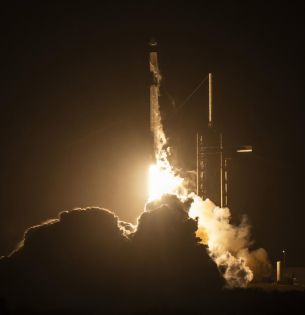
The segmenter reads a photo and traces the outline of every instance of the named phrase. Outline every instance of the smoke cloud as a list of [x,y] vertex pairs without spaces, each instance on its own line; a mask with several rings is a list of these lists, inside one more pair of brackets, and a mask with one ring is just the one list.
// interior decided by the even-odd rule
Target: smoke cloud
[[145,212],[139,217],[137,227],[119,220],[115,214],[105,209],[97,208],[77,209],[61,212],[57,219],[50,220],[26,230],[23,240],[9,256],[0,259],[0,296],[6,298],[10,305],[25,306],[37,310],[77,309],[86,311],[99,309],[116,311],[141,310],[157,307],[157,305],[183,305],[191,299],[217,294],[224,285],[224,281],[215,264],[207,253],[206,248],[196,236],[197,222],[189,217],[186,209],[187,205],[182,203],[174,196],[166,196],[158,202],[148,204]]
[[204,201],[196,195],[192,195],[193,200],[189,212],[190,217],[194,218],[198,218],[198,225],[197,236],[201,238],[202,243],[208,245],[209,253],[214,260],[226,279],[229,287],[244,287],[255,278],[260,281],[263,277],[269,276],[271,271],[271,266],[268,260],[267,252],[261,248],[250,252],[249,247],[254,242],[251,240],[250,227],[245,216],[243,217],[241,223],[237,226],[230,223],[231,215],[229,208],[219,208],[213,202],[208,199]]

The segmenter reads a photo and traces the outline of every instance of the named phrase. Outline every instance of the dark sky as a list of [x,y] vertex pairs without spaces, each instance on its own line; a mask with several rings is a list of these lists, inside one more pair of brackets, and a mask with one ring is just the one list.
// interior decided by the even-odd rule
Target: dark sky
[[[223,131],[227,145],[252,143],[256,151],[250,156],[236,156],[231,163],[231,208],[234,216],[239,217],[244,213],[248,214],[253,227],[253,235],[259,245],[265,247],[273,260],[281,257],[281,249],[286,248],[288,265],[305,265],[304,238],[304,157],[304,24],[301,7],[294,1],[280,7],[276,1],[265,4],[224,5],[200,1],[151,2],[144,4],[128,1],[95,2],[11,1],[1,8],[1,142],[2,146],[1,163],[0,255],[7,254],[20,239],[25,228],[54,216],[60,211],[77,207],[95,205],[109,208],[117,213],[121,219],[134,221],[141,212],[146,199],[147,165],[149,161],[149,93],[148,42],[152,35],[159,40],[160,64],[164,79],[164,86],[179,105],[208,72],[213,72],[215,79],[215,124]],[[182,150],[190,169],[194,167],[195,137],[196,129],[206,123],[207,87],[203,87],[180,112],[179,134],[183,134],[185,146]],[[171,113],[167,113],[167,122],[171,124]]]

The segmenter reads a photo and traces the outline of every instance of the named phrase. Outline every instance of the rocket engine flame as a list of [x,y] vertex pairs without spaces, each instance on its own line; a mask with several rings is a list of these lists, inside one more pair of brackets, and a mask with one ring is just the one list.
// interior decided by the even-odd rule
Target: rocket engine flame
[[149,202],[154,200],[159,199],[165,194],[178,194],[179,186],[180,188],[184,180],[173,173],[172,169],[167,166],[169,165],[161,165],[167,163],[160,163],[160,162],[153,165],[150,165],[149,170]]

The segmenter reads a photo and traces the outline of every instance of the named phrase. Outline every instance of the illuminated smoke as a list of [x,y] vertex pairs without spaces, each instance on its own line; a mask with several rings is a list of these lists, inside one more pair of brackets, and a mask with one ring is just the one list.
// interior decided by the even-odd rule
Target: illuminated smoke
[[261,248],[250,252],[248,248],[253,242],[250,237],[250,226],[247,222],[246,216],[243,217],[241,223],[237,226],[230,224],[231,214],[229,208],[222,208],[218,207],[208,199],[204,201],[193,193],[193,200],[189,212],[189,216],[193,218],[198,218],[198,225],[197,236],[201,238],[202,242],[208,246],[210,255],[214,260],[222,272],[230,287],[245,287],[249,282],[253,280],[254,276],[258,279],[269,275],[271,266],[268,260],[266,251]]
[[251,269],[247,266],[245,258],[239,255],[241,250],[245,249],[250,244],[249,237],[249,226],[244,218],[239,226],[234,226],[230,224],[230,219],[231,215],[229,209],[216,207],[214,203],[207,199],[204,201],[199,197],[195,195],[189,211],[189,216],[193,218],[198,218],[198,226],[197,235],[201,238],[202,242],[208,245],[210,255],[214,260],[222,272],[230,287],[243,287],[254,278]]

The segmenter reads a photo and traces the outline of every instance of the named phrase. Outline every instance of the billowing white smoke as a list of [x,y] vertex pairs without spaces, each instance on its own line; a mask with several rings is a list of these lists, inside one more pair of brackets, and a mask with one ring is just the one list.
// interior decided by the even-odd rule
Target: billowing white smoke
[[245,216],[240,225],[236,226],[230,224],[230,219],[231,215],[228,208],[220,208],[208,199],[204,201],[196,195],[192,195],[194,202],[191,205],[189,212],[189,216],[193,218],[198,218],[198,229],[197,234],[208,247],[209,253],[223,273],[230,287],[245,287],[253,278],[253,273],[249,267],[247,266],[245,258],[241,254],[250,244],[249,235],[250,237],[250,228],[246,221]]
[[247,222],[246,216],[243,217],[240,225],[235,226],[230,223],[231,215],[229,208],[219,208],[213,202],[208,199],[204,201],[195,194],[190,194],[193,199],[189,212],[189,216],[193,218],[198,218],[198,227],[197,236],[201,238],[202,242],[208,246],[209,253],[216,263],[222,272],[230,287],[245,287],[249,282],[253,280],[254,274],[257,280],[265,276],[269,275],[271,267],[265,250],[261,248],[253,251],[248,249],[253,242],[250,237],[250,226]]

